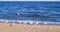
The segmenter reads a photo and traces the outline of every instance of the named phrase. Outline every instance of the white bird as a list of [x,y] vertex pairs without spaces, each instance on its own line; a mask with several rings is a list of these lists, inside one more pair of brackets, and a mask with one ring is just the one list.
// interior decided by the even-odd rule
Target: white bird
[[27,24],[27,21],[23,22],[26,24]]
[[48,22],[44,22],[44,24],[48,24]]
[[13,25],[15,24],[13,23],[12,23]]
[[30,22],[30,24],[33,24],[33,22]]
[[8,19],[7,21],[4,23],[8,23]]
[[19,21],[20,24],[24,22],[20,21]]
[[18,12],[17,15],[20,15]]
[[36,22],[36,24],[39,24],[39,22]]
[[10,23],[10,26],[14,26],[14,23]]

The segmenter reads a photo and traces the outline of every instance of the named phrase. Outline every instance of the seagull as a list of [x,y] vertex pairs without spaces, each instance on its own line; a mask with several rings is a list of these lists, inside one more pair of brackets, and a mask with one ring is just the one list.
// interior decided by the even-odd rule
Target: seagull
[[10,26],[14,26],[14,23],[10,23]]
[[39,22],[36,22],[36,24],[39,24]]
[[48,24],[48,22],[44,22],[44,24]]
[[18,22],[21,24],[24,22],[20,21]]
[[26,24],[27,24],[27,21],[23,22]]
[[8,23],[8,19],[7,21],[4,23]]
[[18,12],[17,15],[20,15]]
[[30,22],[30,24],[33,24],[33,22]]

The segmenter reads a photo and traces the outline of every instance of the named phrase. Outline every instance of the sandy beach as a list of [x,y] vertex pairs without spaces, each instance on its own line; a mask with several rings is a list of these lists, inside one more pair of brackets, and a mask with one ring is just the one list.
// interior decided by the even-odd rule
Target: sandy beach
[[60,26],[58,25],[33,25],[21,24],[15,24],[12,26],[11,27],[9,23],[0,23],[0,32],[60,32]]

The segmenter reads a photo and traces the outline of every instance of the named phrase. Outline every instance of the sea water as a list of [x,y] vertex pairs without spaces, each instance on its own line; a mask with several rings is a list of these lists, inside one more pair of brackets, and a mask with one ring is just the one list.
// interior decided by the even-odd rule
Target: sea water
[[[44,1],[39,2],[27,1],[29,2],[24,1],[26,2],[22,1],[7,1],[3,2],[5,1],[0,1],[0,20],[14,20],[15,21],[16,19],[16,21],[19,20],[23,20],[28,21],[26,20],[31,21],[36,21],[34,22],[38,21],[36,22],[43,22],[41,23],[46,22],[52,23],[57,22],[59,23],[60,21],[60,2],[42,2]],[[12,22],[13,22],[13,21],[12,21]]]

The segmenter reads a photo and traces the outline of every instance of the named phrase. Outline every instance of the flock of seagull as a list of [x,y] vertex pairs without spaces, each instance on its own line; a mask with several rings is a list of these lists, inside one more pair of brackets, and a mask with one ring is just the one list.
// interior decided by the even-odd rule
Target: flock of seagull
[[[0,20],[0,23],[6,23],[17,24],[43,24],[43,22],[36,21],[26,20]],[[44,22],[44,24],[47,24],[47,22]]]
[[15,24],[26,24],[31,25],[38,24],[36,25],[42,24],[43,26],[43,24],[47,25],[45,24],[52,25],[59,25],[60,23],[60,22],[49,22],[37,21],[25,20],[0,20],[0,23],[10,23],[11,25],[11,26]]

